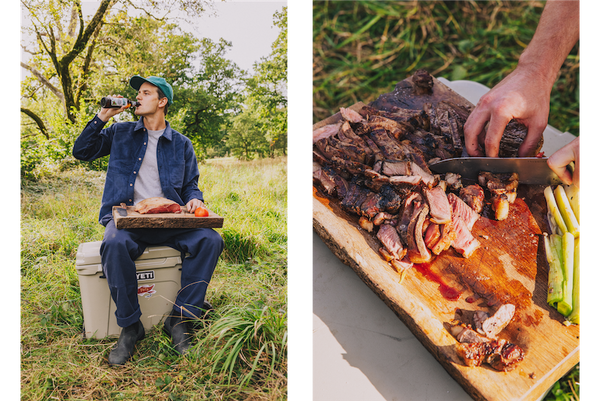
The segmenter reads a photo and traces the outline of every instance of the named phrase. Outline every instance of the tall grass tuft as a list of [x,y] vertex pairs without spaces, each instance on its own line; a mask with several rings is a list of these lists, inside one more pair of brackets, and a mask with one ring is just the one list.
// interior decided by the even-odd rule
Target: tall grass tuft
[[203,348],[208,347],[212,349],[210,362],[212,366],[211,373],[216,373],[230,384],[233,377],[238,376],[239,387],[246,386],[254,376],[263,377],[270,376],[275,372],[284,371],[285,356],[287,340],[286,317],[285,312],[259,302],[243,306],[230,305],[222,311],[222,315],[212,323],[205,338],[198,345],[201,353]]

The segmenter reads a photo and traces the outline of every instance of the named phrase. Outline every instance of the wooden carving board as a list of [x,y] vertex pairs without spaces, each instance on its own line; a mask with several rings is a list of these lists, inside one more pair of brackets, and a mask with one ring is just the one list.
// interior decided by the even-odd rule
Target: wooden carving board
[[[357,216],[346,213],[336,200],[328,200],[314,187],[313,208],[313,228],[336,256],[355,271],[360,278],[383,300],[462,387],[476,400],[536,400],[579,361],[579,325],[565,326],[563,317],[546,303],[548,266],[544,255],[542,231],[547,231],[545,219],[546,209],[542,186],[520,185],[516,202],[511,207],[508,219],[499,222],[489,218],[489,204],[471,232],[482,244],[467,260],[451,249],[443,253],[427,265],[415,266],[409,271],[400,285],[400,275],[378,255],[379,241],[359,227]],[[469,368],[460,361],[455,352],[456,341],[446,328],[454,318],[468,323],[475,310],[494,312],[501,303],[514,303],[517,309],[514,319],[500,336],[524,349],[526,357],[512,372],[499,372],[485,364],[480,367]],[[315,128],[338,121],[341,117],[339,113],[313,126]],[[359,103],[350,108],[358,110],[364,105]]]
[[127,206],[127,216],[121,216],[117,210],[122,208],[114,205],[113,210],[113,216],[117,229],[130,228],[219,228],[223,227],[223,217],[219,216],[210,210],[208,217],[197,217],[192,213],[188,213],[184,207],[182,207],[182,213],[169,213],[147,214],[141,214],[134,211],[134,206]]

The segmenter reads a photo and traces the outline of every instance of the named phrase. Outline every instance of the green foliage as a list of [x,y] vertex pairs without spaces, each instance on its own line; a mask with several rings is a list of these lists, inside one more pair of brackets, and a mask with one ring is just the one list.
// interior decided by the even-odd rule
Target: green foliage
[[[177,8],[187,10],[189,18],[204,12],[210,3],[200,0],[181,2],[171,0],[134,5],[128,1],[101,1],[94,18],[82,17],[80,1],[75,0],[59,1],[21,0],[27,21],[23,30],[36,40],[23,44],[31,56],[23,66],[31,73],[21,82],[23,115],[21,150],[22,176],[30,180],[81,164],[70,156],[73,142],[84,126],[98,110],[100,98],[114,93],[135,99],[136,93],[128,84],[131,75],[155,75],[165,77],[175,89],[174,104],[170,106],[167,118],[174,128],[192,140],[199,160],[225,156],[232,152],[245,158],[285,155],[287,143],[287,76],[287,16],[285,8],[274,16],[275,26],[280,29],[280,35],[273,45],[273,53],[256,64],[256,75],[250,77],[226,56],[232,43],[196,37],[182,30],[168,18],[170,11]],[[245,141],[226,140],[234,117],[244,109],[251,109],[256,120],[252,151],[244,150]],[[83,163],[87,168],[106,170],[108,157],[97,161]],[[119,121],[137,120],[130,108],[114,120]]]
[[572,401],[579,400],[579,391],[580,383],[579,385],[580,366],[578,363],[574,368],[569,371],[560,381],[556,382],[544,398],[544,401]]
[[106,169],[107,158],[100,159],[93,162],[79,162],[72,157],[72,148],[75,141],[87,123],[94,115],[83,103],[80,110],[74,109],[75,123],[65,118],[60,109],[48,109],[40,111],[40,115],[46,120],[50,134],[50,138],[45,138],[29,126],[29,122],[26,116],[22,121],[22,127],[24,134],[21,140],[21,177],[28,179],[38,179],[43,176],[65,170],[82,164],[92,169]]
[[259,112],[253,108],[249,108],[232,118],[232,124],[228,132],[226,143],[233,155],[241,160],[250,160],[256,157],[263,157],[268,154],[269,145],[263,133],[263,127],[259,120]]

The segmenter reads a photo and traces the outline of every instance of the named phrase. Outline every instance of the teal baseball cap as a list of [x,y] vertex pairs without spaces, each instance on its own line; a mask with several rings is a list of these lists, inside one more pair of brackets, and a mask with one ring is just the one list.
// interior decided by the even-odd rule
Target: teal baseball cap
[[164,93],[168,100],[168,104],[171,105],[173,102],[173,90],[171,86],[165,79],[160,77],[152,76],[146,78],[136,75],[130,79],[129,84],[133,89],[138,90],[145,81],[161,89],[162,92]]

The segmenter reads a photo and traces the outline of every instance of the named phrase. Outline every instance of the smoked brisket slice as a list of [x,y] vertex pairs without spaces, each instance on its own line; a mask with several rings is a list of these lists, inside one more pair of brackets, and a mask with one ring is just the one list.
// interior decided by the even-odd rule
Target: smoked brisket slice
[[476,328],[485,334],[488,338],[494,338],[509,324],[513,317],[515,313],[515,306],[511,304],[504,304],[496,311],[492,317],[489,317],[480,322],[476,322]]
[[441,187],[437,186],[430,189],[426,188],[423,190],[428,204],[432,222],[438,224],[446,224],[452,220],[452,209],[444,191]]
[[404,255],[404,248],[396,230],[393,226],[384,224],[385,225],[381,225],[377,233],[377,237],[381,242],[389,253],[397,259],[401,259]]
[[463,201],[459,197],[452,193],[447,196],[452,209],[452,213],[463,220],[466,224],[469,230],[473,230],[472,229],[476,221],[479,219],[480,215]]

